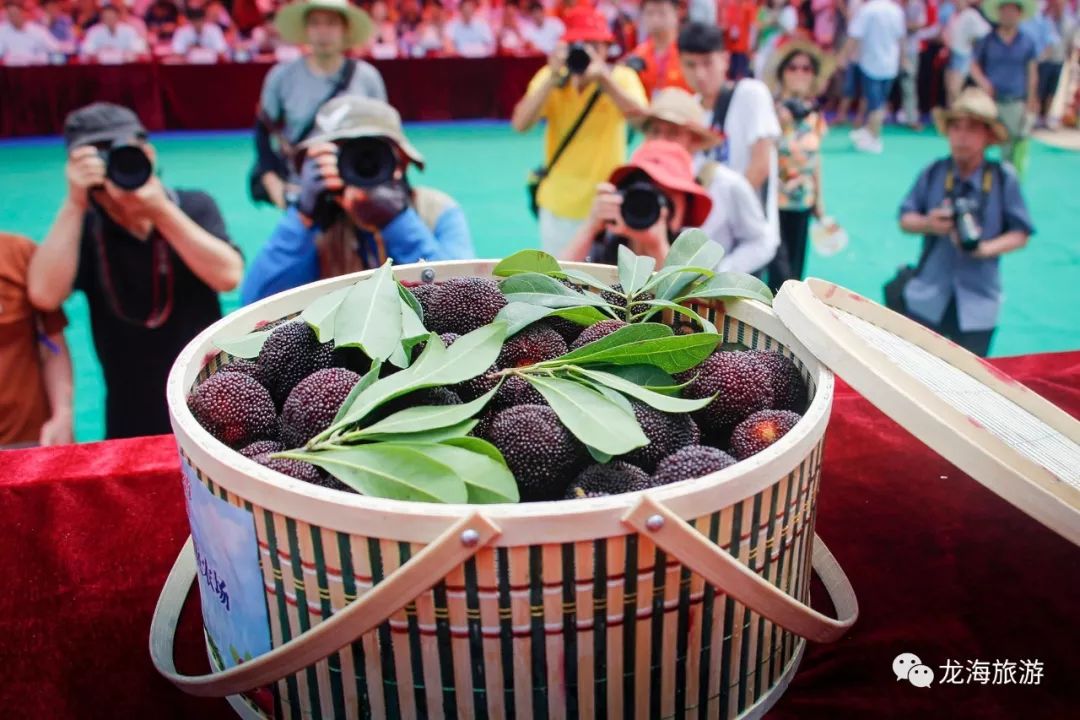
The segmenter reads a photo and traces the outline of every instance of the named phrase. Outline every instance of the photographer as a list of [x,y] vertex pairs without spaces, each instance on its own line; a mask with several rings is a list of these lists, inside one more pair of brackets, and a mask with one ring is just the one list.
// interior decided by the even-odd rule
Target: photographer
[[304,57],[276,64],[268,73],[263,85],[256,117],[255,140],[257,158],[249,176],[249,187],[253,200],[269,202],[284,210],[299,178],[295,174],[295,147],[307,138],[315,128],[314,118],[319,108],[332,98],[343,95],[360,95],[386,100],[386,90],[381,75],[371,64],[345,57],[348,50],[365,45],[374,30],[368,14],[345,0],[299,0],[284,7],[275,14],[274,23],[282,40],[291,44],[308,46],[309,51]]
[[423,168],[424,158],[405,138],[397,111],[386,103],[374,99],[350,96],[333,99],[320,109],[317,119],[321,134],[305,143],[298,205],[289,208],[251,266],[240,293],[245,304],[315,280],[380,266],[389,257],[396,263],[472,258],[475,254],[463,211],[448,195],[432,188],[410,185],[405,173],[411,163]]
[[129,109],[107,103],[95,103],[68,114],[63,131],[69,155],[66,171],[69,191],[48,233],[30,263],[26,287],[32,304],[43,312],[56,311],[74,290],[84,291],[89,305],[92,334],[106,385],[106,432],[108,439],[169,432],[170,426],[164,395],[166,377],[178,353],[199,332],[222,316],[217,293],[234,289],[242,275],[243,261],[239,251],[229,243],[224,223],[215,201],[204,192],[166,188],[154,174],[156,154],[139,119]]
[[655,257],[658,267],[662,267],[671,245],[683,228],[701,227],[714,206],[709,195],[694,179],[691,154],[679,144],[665,140],[648,140],[635,151],[629,163],[614,170],[606,183],[599,185],[589,216],[561,256],[565,260],[616,264],[618,245],[627,245],[635,254]]
[[1009,133],[999,120],[993,100],[983,91],[973,88],[963,91],[949,111],[935,110],[934,119],[939,131],[948,136],[951,156],[935,161],[923,171],[900,207],[900,226],[905,232],[923,234],[923,250],[917,267],[903,269],[885,288],[888,307],[905,313],[977,355],[987,356],[1002,300],[999,256],[1025,247],[1033,229],[1015,172],[1009,166],[984,159],[988,146],[1006,141]]
[[549,58],[548,65],[534,76],[525,95],[514,108],[511,124],[519,132],[525,132],[541,119],[546,119],[544,167],[536,172],[530,190],[535,194],[542,249],[558,255],[574,235],[586,217],[596,188],[626,157],[627,126],[626,118],[640,113],[647,102],[644,90],[635,72],[626,66],[609,66],[606,60],[613,36],[603,15],[591,7],[580,5],[566,11],[564,17],[566,29],[561,42]]

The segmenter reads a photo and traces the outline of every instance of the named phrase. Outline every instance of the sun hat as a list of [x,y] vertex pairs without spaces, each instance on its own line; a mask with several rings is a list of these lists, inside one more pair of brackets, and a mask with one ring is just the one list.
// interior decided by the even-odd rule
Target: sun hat
[[684,224],[688,227],[699,227],[704,223],[712,208],[711,196],[695,181],[692,157],[683,147],[674,142],[663,140],[649,140],[642,144],[633,154],[628,163],[615,169],[608,180],[616,185],[627,176],[637,171],[643,172],[654,182],[664,190],[684,193],[688,195],[686,215]]
[[421,168],[425,165],[423,156],[407,139],[404,134],[399,113],[392,106],[382,101],[364,96],[349,95],[337,97],[327,102],[319,109],[315,119],[315,134],[299,146],[303,150],[315,144],[364,137],[381,137],[393,141],[411,161]]
[[986,92],[978,88],[971,87],[962,91],[949,109],[935,108],[933,112],[933,117],[935,125],[941,134],[947,134],[947,125],[951,120],[962,117],[972,118],[986,124],[991,130],[997,143],[1003,142],[1008,139],[1009,132],[999,118],[996,104]]
[[600,42],[609,43],[615,40],[604,14],[588,5],[581,4],[573,7],[566,11],[563,17],[565,30],[561,40],[567,43],[580,42]]
[[635,118],[635,123],[643,129],[647,129],[650,121],[657,120],[666,121],[684,128],[694,133],[698,138],[701,144],[700,150],[708,149],[722,142],[723,136],[710,128],[702,121],[702,108],[693,95],[681,88],[670,87],[659,90],[643,113]]
[[999,19],[999,10],[1001,6],[1008,4],[1017,5],[1021,10],[1021,19],[1028,19],[1034,15],[1037,6],[1035,0],[990,0],[984,3],[982,9],[989,21],[996,24]]
[[373,34],[373,25],[369,16],[365,11],[351,4],[346,0],[303,0],[288,5],[278,11],[273,22],[283,40],[293,44],[305,44],[307,40],[305,31],[307,14],[315,10],[324,10],[338,13],[345,19],[348,29],[347,39],[350,46],[362,45]]
[[786,42],[774,49],[764,73],[764,79],[773,95],[777,95],[782,88],[782,74],[786,66],[794,55],[801,54],[809,56],[816,67],[814,75],[814,83],[811,90],[812,95],[817,96],[823,94],[829,81],[835,70],[836,66],[835,60],[832,55],[826,53],[814,43],[803,39],[797,39]]
[[63,129],[64,144],[68,149],[88,145],[107,142],[115,144],[145,138],[147,131],[135,113],[126,107],[106,102],[96,102],[70,112],[65,119]]

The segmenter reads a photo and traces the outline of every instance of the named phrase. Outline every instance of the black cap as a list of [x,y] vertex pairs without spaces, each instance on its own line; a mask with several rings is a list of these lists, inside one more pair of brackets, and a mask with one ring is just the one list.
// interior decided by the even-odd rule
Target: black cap
[[65,119],[63,134],[67,149],[75,147],[104,142],[116,143],[145,138],[148,133],[136,114],[126,107],[110,103],[97,102],[69,113]]

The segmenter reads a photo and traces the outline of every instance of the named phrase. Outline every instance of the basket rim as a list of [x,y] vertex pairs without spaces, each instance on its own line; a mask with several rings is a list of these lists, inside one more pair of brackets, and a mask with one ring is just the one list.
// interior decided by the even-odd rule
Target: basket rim
[[[170,418],[179,449],[217,485],[266,510],[321,527],[361,535],[410,542],[429,542],[461,517],[478,511],[502,527],[503,535],[493,544],[503,546],[539,542],[573,542],[633,533],[621,520],[646,492],[684,518],[702,517],[758,493],[798,467],[821,441],[829,418],[834,390],[834,374],[802,345],[768,306],[750,299],[725,302],[725,314],[751,325],[789,348],[812,373],[817,390],[797,427],[762,452],[725,469],[705,476],[647,490],[597,498],[488,505],[427,503],[373,497],[320,487],[273,471],[245,457],[212,436],[195,419],[186,405],[188,390],[210,353],[217,352],[214,339],[247,333],[268,316],[276,319],[300,310],[315,297],[374,273],[374,269],[313,282],[275,295],[234,311],[203,330],[181,351],[168,375],[166,393]],[[418,280],[425,271],[433,271],[437,279],[463,274],[487,276],[498,260],[436,261],[394,266],[397,279]],[[614,266],[563,262],[564,267],[586,270],[603,279],[617,270]]]

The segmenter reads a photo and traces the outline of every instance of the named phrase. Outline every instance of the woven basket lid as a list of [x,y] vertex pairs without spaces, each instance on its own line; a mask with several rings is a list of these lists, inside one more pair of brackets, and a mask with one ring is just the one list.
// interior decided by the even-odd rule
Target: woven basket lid
[[847,289],[812,277],[804,282],[785,282],[774,302],[774,310],[807,349],[869,401],[919,439],[990,490],[1073,543],[1080,546],[1080,421],[985,361],[925,327]]

